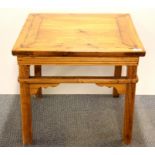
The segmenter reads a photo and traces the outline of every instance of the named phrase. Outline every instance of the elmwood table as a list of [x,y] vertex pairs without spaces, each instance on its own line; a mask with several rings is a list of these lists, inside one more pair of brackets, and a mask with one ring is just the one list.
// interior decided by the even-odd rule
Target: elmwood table
[[[113,96],[117,97],[121,94],[125,94],[124,126],[123,129],[123,140],[125,144],[129,144],[131,142],[132,132],[133,116],[136,82],[138,81],[137,76],[137,68],[140,56],[145,56],[145,50],[136,32],[130,16],[129,14],[30,14],[27,19],[25,24],[13,48],[12,53],[17,57],[19,68],[19,75],[20,89],[21,103],[22,125],[22,132],[23,144],[32,144],[32,117],[30,97],[31,95],[42,96],[42,87],[51,87],[56,86],[61,83],[94,83],[101,86],[113,87]],[[65,77],[61,76],[57,77],[45,76],[47,77],[41,75],[41,65],[112,65],[115,67],[114,76],[106,76],[102,77],[92,76],[83,76]],[[127,71],[126,76],[122,76],[121,72],[122,70],[122,66],[127,66]],[[34,64],[35,71],[34,76],[30,76],[30,66]]]

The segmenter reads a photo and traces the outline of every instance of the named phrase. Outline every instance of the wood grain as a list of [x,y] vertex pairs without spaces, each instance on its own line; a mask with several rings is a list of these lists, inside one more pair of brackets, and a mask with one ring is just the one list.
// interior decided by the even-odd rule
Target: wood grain
[[97,83],[98,86],[106,87],[105,86],[110,88],[113,87],[111,88],[116,89],[119,94],[125,94],[126,92],[126,84],[110,84],[112,83],[108,84],[102,83]]
[[[130,144],[132,137],[132,132],[133,120],[134,106],[135,94],[136,84],[134,83],[128,83],[127,85],[125,99],[125,103],[124,120],[124,125],[123,136],[123,140],[125,144]],[[128,66],[127,71],[128,78],[135,78],[137,74],[137,67],[133,66]]]
[[130,65],[134,66],[133,65],[137,66],[139,61],[139,57],[116,57],[112,56],[114,57],[18,57],[18,63],[21,65],[33,64],[38,65],[71,65],[116,65]]
[[144,48],[136,32],[131,19],[128,14],[30,14],[20,34],[12,51],[14,55],[43,56],[79,56],[112,56],[113,54],[116,56],[144,56],[145,52]]
[[[41,77],[41,65],[35,65],[34,68],[35,73],[35,77]],[[42,89],[40,88],[38,88],[35,95],[37,96],[35,97],[42,97]]]
[[[30,91],[29,84],[25,83],[20,83],[20,91],[21,103],[21,107],[22,123],[22,130],[23,144],[31,144],[32,142],[32,117],[31,108],[30,95]],[[19,78],[28,78],[29,76],[29,66],[19,66]]]
[[[114,74],[115,78],[117,78],[121,77],[122,70],[122,66],[115,66],[115,69]],[[116,88],[113,88],[113,97],[119,97],[119,94]]]
[[76,76],[72,76],[66,77],[68,76],[49,77],[45,77],[46,76],[42,77],[32,77],[23,79],[19,79],[20,82],[29,83],[40,84],[38,83],[42,84],[45,83],[50,84],[51,82],[51,84],[68,83],[91,83],[108,84],[121,84],[132,83],[136,83],[138,79],[137,78],[137,77],[131,79],[125,78],[127,77],[116,78],[112,76],[108,77],[104,77],[90,76],[81,76],[81,77]]

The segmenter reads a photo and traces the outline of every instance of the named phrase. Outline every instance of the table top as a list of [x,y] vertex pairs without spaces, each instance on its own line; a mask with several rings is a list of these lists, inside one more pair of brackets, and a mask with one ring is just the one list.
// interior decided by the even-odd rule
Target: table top
[[13,55],[22,56],[145,56],[145,50],[137,34],[129,14],[30,14],[27,19],[19,36],[14,46],[12,51]]

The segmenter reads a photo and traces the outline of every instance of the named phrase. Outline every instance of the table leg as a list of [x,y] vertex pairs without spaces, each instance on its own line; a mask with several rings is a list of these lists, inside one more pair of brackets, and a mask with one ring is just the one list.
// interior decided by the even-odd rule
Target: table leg
[[[123,66],[115,66],[114,77],[118,78],[121,77],[122,67]],[[115,88],[113,88],[113,97],[119,97],[119,94]]]
[[[124,127],[123,136],[123,140],[125,144],[129,144],[131,141],[132,137],[132,133],[133,119],[134,108],[135,92],[136,84],[134,83],[131,83],[127,84],[125,99],[125,103],[124,120]],[[132,78],[136,77],[136,75],[137,67],[133,66],[128,66],[127,70],[127,74],[128,78]]]
[[[22,132],[23,144],[31,144],[32,142],[32,114],[31,110],[30,93],[29,84],[25,83],[20,83],[20,91],[21,103],[21,107],[22,123]],[[28,78],[29,76],[29,66],[19,66],[19,78]]]
[[[34,67],[35,73],[36,78],[37,77],[41,77],[41,65],[35,65]],[[42,97],[42,89],[40,87],[37,91],[36,97],[37,96],[38,97]]]

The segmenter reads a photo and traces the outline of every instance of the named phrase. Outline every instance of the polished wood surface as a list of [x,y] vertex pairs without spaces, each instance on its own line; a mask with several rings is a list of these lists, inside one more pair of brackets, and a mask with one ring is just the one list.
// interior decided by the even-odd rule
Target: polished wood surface
[[[122,66],[115,66],[115,69],[114,74],[115,78],[120,78],[121,76],[122,70]],[[119,97],[119,92],[118,94],[117,89],[113,88],[113,97]]]
[[30,83],[48,83],[46,84],[54,83],[52,84],[59,83],[57,84],[62,83],[91,83],[108,84],[114,84],[131,83],[135,83],[139,80],[136,77],[131,79],[129,79],[126,77],[127,76],[118,78],[111,76],[102,77],[100,76],[101,77],[93,76],[81,76],[83,77],[79,76],[77,77],[73,76],[73,77],[71,76],[67,77],[69,76],[50,77],[46,76],[48,77],[43,76],[45,77],[39,77],[41,78],[35,77],[31,77],[27,79],[21,79],[20,77],[19,81],[21,82]]
[[[30,95],[42,96],[42,88],[55,87],[62,83],[92,83],[101,87],[105,87],[113,88],[113,96],[118,98],[119,94],[125,94],[124,126],[123,129],[123,143],[128,144],[131,142],[132,134],[134,103],[136,84],[138,80],[137,73],[137,68],[139,61],[139,57],[145,55],[145,50],[136,32],[130,17],[128,14],[30,14],[12,50],[13,55],[16,55],[19,67],[19,77],[20,87],[21,103],[22,125],[23,144],[32,144],[32,120]],[[42,65],[77,65],[81,66],[85,65],[90,66],[115,66],[114,76],[105,76],[101,77],[97,76],[57,76],[42,76],[41,71]],[[127,67],[127,76],[122,76],[121,74],[123,65]],[[30,76],[30,65],[34,66],[34,76]]]
[[[34,68],[35,77],[41,77],[41,69],[42,71],[41,65],[35,65]],[[39,87],[35,95],[38,97],[42,97],[42,89],[40,88]]]
[[145,53],[143,46],[137,35],[130,17],[128,14],[30,14],[19,36],[13,49],[13,55],[44,56],[113,56],[114,53],[116,57],[117,56],[143,56]]
[[[126,91],[127,91],[125,95],[125,102],[124,119],[124,127],[123,134],[124,138],[123,139],[125,144],[130,144],[132,137],[132,130],[133,122],[134,106],[135,94],[136,84],[134,83],[128,83],[126,86]],[[128,78],[135,78],[137,75],[137,67],[135,66],[128,66],[127,69],[127,74]]]
[[[30,93],[30,88],[28,84],[24,83],[20,83],[20,87],[21,107],[22,125],[22,136],[23,144],[31,144],[32,142],[32,114],[31,110]],[[29,76],[30,70],[29,66],[21,66],[23,65],[19,66],[19,78],[28,78]]]
[[18,57],[18,61],[19,65],[27,65],[29,64],[34,65],[32,64],[39,65],[114,65],[114,64],[118,66],[123,65],[130,65],[134,66],[138,65],[139,59],[138,57],[116,57],[112,56],[114,57]]

